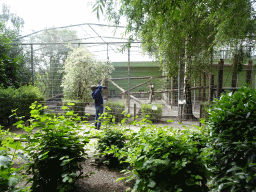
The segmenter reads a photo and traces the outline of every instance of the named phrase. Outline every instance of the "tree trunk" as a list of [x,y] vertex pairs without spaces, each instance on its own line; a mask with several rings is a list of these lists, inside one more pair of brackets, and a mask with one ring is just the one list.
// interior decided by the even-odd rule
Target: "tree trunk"
[[251,87],[252,87],[252,74],[253,64],[251,60],[249,60],[249,61],[246,72],[246,84]]
[[[235,53],[233,66],[232,73],[232,81],[231,86],[232,88],[236,88],[237,86],[238,69],[239,56],[240,55],[236,54]],[[232,90],[233,93],[235,90]]]
[[185,94],[186,104],[184,106],[184,113],[183,120],[197,120],[197,118],[193,115],[192,106],[192,99],[190,79],[188,78],[186,78],[185,81]]

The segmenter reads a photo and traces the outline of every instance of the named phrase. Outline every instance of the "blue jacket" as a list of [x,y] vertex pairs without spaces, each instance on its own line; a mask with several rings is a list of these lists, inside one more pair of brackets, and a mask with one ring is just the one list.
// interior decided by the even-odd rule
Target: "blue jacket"
[[95,101],[95,107],[97,107],[103,104],[103,98],[101,94],[102,92],[102,86],[100,85],[98,85],[98,88],[92,93],[92,97]]

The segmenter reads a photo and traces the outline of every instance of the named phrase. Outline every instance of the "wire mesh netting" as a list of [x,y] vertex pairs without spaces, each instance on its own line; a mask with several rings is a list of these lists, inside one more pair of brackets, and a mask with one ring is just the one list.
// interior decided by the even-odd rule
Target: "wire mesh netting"
[[[58,113],[63,113],[62,106],[68,103],[64,97],[62,84],[64,72],[64,63],[67,58],[69,52],[74,48],[85,47],[99,59],[113,66],[115,70],[110,75],[111,77],[105,81],[107,89],[102,92],[106,106],[109,101],[120,103],[114,107],[119,108],[118,113],[123,110],[135,117],[137,115],[141,118],[150,117],[153,122],[159,121],[163,122],[168,119],[187,120],[198,120],[206,114],[205,107],[201,106],[208,106],[207,102],[211,101],[215,98],[218,98],[218,85],[220,80],[219,67],[219,59],[224,58],[221,92],[230,92],[245,85],[249,75],[250,82],[251,88],[256,88],[255,79],[255,72],[252,67],[250,74],[248,73],[248,63],[245,63],[242,70],[234,77],[234,72],[232,62],[232,55],[225,51],[215,54],[211,69],[207,71],[199,71],[197,76],[191,76],[187,81],[185,76],[178,76],[178,71],[176,77],[169,77],[161,66],[159,62],[144,56],[142,51],[141,44],[138,40],[131,41],[129,51],[127,45],[129,38],[122,37],[126,28],[122,27],[117,27],[95,24],[83,24],[60,28],[55,28],[43,30],[23,37],[21,45],[24,51],[26,65],[30,68],[31,76],[33,84],[39,88],[46,98],[45,104],[51,110]],[[74,101],[76,104],[71,109],[83,116],[90,113],[92,120],[95,113],[95,108],[93,102]]]

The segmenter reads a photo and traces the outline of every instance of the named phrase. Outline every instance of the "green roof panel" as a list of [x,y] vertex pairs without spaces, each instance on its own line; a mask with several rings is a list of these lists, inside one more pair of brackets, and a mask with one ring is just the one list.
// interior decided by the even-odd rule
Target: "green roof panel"
[[[145,61],[143,62],[130,62],[130,67],[159,67],[160,65],[160,63],[156,61],[151,61],[145,62]],[[128,67],[128,62],[111,62],[110,64],[114,66],[115,67]]]

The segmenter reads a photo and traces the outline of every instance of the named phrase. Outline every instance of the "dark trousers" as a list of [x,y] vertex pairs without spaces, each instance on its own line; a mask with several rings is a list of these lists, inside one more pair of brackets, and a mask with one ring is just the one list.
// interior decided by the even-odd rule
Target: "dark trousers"
[[99,120],[99,118],[103,112],[103,105],[102,105],[95,107],[95,126],[99,129],[101,126],[101,120]]

